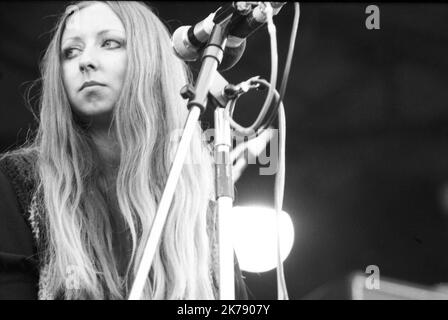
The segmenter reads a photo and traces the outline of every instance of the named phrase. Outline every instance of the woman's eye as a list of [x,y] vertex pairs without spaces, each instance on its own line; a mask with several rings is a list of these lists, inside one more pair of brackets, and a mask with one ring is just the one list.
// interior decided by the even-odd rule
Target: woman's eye
[[103,41],[103,47],[110,48],[117,48],[121,47],[121,43],[118,41],[110,39]]
[[63,50],[63,54],[64,58],[69,59],[70,59],[74,57],[78,54],[80,50],[79,48],[74,48],[68,48]]

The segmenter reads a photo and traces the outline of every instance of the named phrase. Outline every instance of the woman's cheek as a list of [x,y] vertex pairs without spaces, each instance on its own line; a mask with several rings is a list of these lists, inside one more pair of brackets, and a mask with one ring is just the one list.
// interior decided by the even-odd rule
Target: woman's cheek
[[73,66],[67,64],[63,66],[63,81],[64,87],[68,95],[69,96],[70,96],[74,95],[76,91],[75,74],[73,71]]

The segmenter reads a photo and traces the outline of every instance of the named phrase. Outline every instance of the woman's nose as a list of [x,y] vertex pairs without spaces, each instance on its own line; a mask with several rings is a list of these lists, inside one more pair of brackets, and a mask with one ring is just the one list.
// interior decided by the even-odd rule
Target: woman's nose
[[79,60],[79,67],[81,72],[85,72],[92,71],[96,70],[98,66],[95,58],[94,57],[94,51],[93,53],[91,49],[85,49],[82,53],[81,57]]

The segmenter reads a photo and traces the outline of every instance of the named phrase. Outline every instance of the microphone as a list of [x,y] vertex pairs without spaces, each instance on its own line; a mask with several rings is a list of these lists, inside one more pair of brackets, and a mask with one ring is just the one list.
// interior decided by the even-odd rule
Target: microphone
[[172,43],[174,51],[177,56],[183,60],[188,61],[195,61],[199,56],[199,50],[203,48],[207,42],[215,25],[213,21],[215,13],[211,13],[207,18],[198,23],[194,26],[182,26],[176,29],[172,36]]
[[[249,37],[267,22],[267,17],[264,11],[265,5],[262,3],[258,4],[253,10],[250,3],[251,2],[236,2],[235,5],[238,11],[234,13],[237,17],[231,22],[223,59],[217,70],[225,71],[230,69],[239,62],[245,50],[246,44],[246,39]],[[273,15],[277,14],[286,2],[270,2],[273,11]]]
[[215,24],[223,20],[230,15],[232,15],[235,10],[239,9],[232,3],[222,7],[221,7],[216,11],[212,13],[203,20],[193,26],[188,25],[186,26],[182,26],[176,29],[172,36],[172,45],[176,55],[183,60],[188,61],[194,61],[198,59],[202,50],[208,42]]
[[[229,34],[224,51],[223,59],[218,69],[220,71],[225,71],[233,67],[240,59],[245,50],[246,44],[246,39],[266,23],[267,19],[264,13],[264,4],[260,3],[253,10],[252,7],[253,2],[233,2],[232,4],[220,8],[203,20],[193,26],[182,26],[176,29],[172,36],[172,43],[175,54],[184,61],[195,61],[200,57],[202,50],[208,42],[214,26],[218,22],[224,20],[223,16],[233,15],[229,28]],[[273,13],[275,16],[286,2],[272,2]]]
[[[267,22],[267,17],[264,11],[265,5],[264,3],[261,3],[255,7],[255,8],[245,15],[244,19],[237,20],[230,26],[229,35],[227,42],[227,46],[236,47],[244,41],[260,28]],[[287,2],[269,2],[273,10],[273,16],[277,15],[283,6]]]

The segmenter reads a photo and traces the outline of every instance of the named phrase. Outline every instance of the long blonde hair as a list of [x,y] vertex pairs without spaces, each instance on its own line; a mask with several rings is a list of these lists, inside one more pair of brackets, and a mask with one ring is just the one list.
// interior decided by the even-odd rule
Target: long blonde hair
[[[110,130],[114,130],[120,150],[120,160],[115,189],[120,215],[125,223],[131,244],[131,254],[125,275],[121,275],[113,252],[112,221],[104,188],[106,184],[99,174],[97,156],[91,137],[72,112],[62,81],[60,55],[60,41],[69,12],[62,15],[57,25],[51,42],[42,61],[42,90],[39,128],[32,147],[38,151],[37,167],[39,180],[38,189],[43,195],[47,244],[45,252],[45,260],[51,273],[49,288],[54,297],[62,296],[68,299],[121,299],[126,297],[142,254],[144,241],[148,236],[167,177],[177,142],[172,139],[172,133],[182,129],[188,114],[186,103],[179,95],[180,88],[188,82],[188,72],[184,64],[172,52],[168,30],[146,4],[134,2],[107,2],[109,6],[121,20],[126,30],[128,66],[121,94],[115,108]],[[210,201],[214,196],[212,162],[199,122],[188,155],[188,164],[184,166],[145,288],[143,299],[214,299],[213,282],[210,275],[211,260],[209,235],[207,231],[207,214]],[[80,289],[71,290],[66,286],[67,270],[75,270],[71,277],[75,276]],[[87,1],[75,4],[81,10],[92,3]]]

